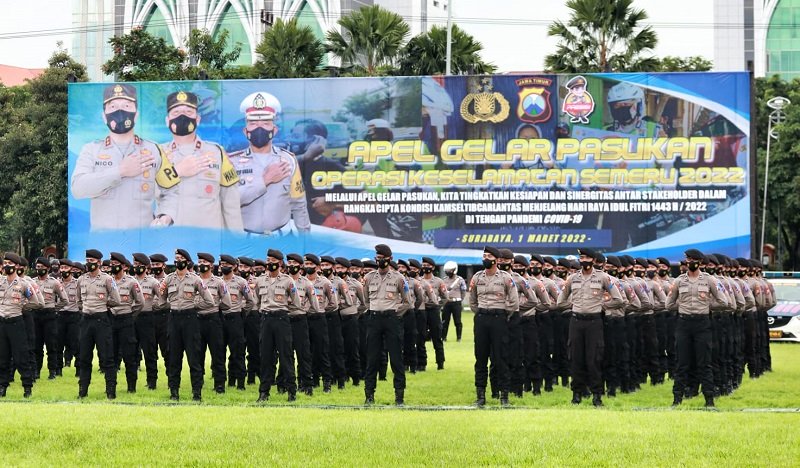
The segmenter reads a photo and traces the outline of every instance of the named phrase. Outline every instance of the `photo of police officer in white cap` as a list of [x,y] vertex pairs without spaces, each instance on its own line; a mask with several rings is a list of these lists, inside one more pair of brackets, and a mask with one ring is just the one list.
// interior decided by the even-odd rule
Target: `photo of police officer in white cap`
[[231,159],[239,178],[239,189],[244,230],[251,233],[269,235],[286,235],[298,232],[308,232],[311,226],[304,187],[298,162],[293,154],[273,145],[273,139],[278,131],[275,121],[281,110],[281,105],[277,98],[271,94],[263,91],[257,91],[244,98],[240,105],[240,111],[245,115],[245,126],[242,130],[250,143],[246,149],[231,154]]

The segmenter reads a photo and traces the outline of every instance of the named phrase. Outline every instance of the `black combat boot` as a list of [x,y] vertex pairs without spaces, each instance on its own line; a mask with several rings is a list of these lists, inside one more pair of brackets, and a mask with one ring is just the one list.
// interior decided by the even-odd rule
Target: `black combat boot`
[[269,400],[269,392],[260,392],[259,397],[257,400],[257,403],[260,403],[265,402]]
[[171,388],[170,391],[170,400],[175,401],[179,401],[179,390],[176,388]]
[[580,404],[582,400],[582,396],[580,391],[573,391],[573,397],[571,401],[572,404],[576,405]]
[[679,406],[682,402],[683,400],[683,396],[680,394],[675,392],[673,401],[672,406],[675,407]]
[[26,399],[31,397],[32,391],[32,387],[28,386],[26,387],[24,387],[23,397],[26,398]]
[[296,391],[294,390],[289,390],[288,393],[288,397],[287,401],[289,402],[293,402],[296,401]]
[[476,398],[475,405],[479,407],[483,407],[486,403],[485,388],[481,387],[477,387],[479,388],[476,388]]
[[202,400],[202,396],[200,391],[193,391],[193,393],[192,400],[196,402],[201,402]]
[[323,392],[326,393],[331,393],[331,382],[323,382]]
[[79,392],[78,397],[79,399],[86,398],[88,394],[88,386],[80,385],[79,388]]
[[365,405],[370,405],[374,404],[374,393],[365,393]]
[[714,397],[713,395],[705,395],[705,407],[708,408],[715,408]]
[[402,389],[396,389],[395,392],[395,404],[398,406],[404,406],[404,390]]
[[601,407],[603,406],[602,397],[600,393],[596,393],[593,395],[592,404],[596,407]]
[[501,391],[500,394],[500,402],[501,406],[509,406],[510,404],[509,402],[508,391]]
[[6,397],[7,389],[7,387],[3,386],[1,387],[0,388],[0,398],[5,397]]

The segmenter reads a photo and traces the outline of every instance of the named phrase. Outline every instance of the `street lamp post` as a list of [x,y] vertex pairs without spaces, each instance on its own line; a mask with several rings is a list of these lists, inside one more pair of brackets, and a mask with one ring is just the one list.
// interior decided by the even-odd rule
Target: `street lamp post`
[[453,0],[448,0],[447,5],[448,14],[447,18],[446,53],[446,68],[445,75],[451,75],[452,45],[452,8]]
[[761,241],[760,244],[760,261],[764,258],[765,233],[766,211],[768,187],[770,148],[771,139],[778,139],[778,134],[773,131],[773,124],[779,124],[783,122],[786,117],[782,110],[791,103],[789,99],[781,96],[777,96],[770,99],[767,104],[773,111],[769,114],[768,129],[768,135],[766,152],[764,188],[762,211]]

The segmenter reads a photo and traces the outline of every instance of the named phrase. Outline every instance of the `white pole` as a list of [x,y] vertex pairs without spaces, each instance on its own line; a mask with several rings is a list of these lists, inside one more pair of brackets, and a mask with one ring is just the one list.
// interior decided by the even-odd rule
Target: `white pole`
[[761,248],[759,261],[763,261],[764,253],[765,229],[767,197],[769,167],[770,151],[770,145],[772,137],[772,116],[771,114],[768,124],[768,139],[766,149],[765,174],[764,185],[763,205],[762,210],[761,242],[760,243]]
[[448,16],[447,17],[447,33],[446,56],[446,68],[445,75],[451,75],[451,68],[452,28],[452,18],[453,0],[448,0],[447,3]]

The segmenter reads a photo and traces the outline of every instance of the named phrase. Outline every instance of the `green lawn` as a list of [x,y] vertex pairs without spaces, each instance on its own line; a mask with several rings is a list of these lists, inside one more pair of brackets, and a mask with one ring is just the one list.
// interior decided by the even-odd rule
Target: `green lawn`
[[[670,409],[671,389],[668,385],[644,388],[639,393],[606,399],[606,409],[596,410],[587,402],[577,408],[569,404],[570,392],[561,386],[552,393],[511,400],[513,408],[501,410],[495,400],[485,410],[467,409],[435,410],[445,406],[469,406],[474,399],[472,366],[471,315],[466,315],[464,342],[448,342],[446,370],[407,376],[406,409],[393,408],[391,382],[378,382],[377,408],[363,410],[363,387],[335,390],[330,394],[298,395],[298,401],[290,406],[276,391],[267,405],[256,405],[257,388],[213,394],[208,371],[203,404],[191,403],[186,369],[181,403],[170,405],[163,375],[156,391],[143,390],[144,372],[140,373],[140,391],[134,395],[126,394],[122,383],[115,403],[105,400],[102,375],[95,374],[88,400],[77,402],[77,383],[70,368],[56,381],[41,380],[35,387],[31,401],[22,400],[18,382],[9,388],[9,395],[0,404],[0,452],[6,465],[175,464],[385,465],[389,464],[506,465],[632,465],[797,465],[800,454],[796,433],[800,419],[800,346],[791,344],[773,345],[773,372],[757,380],[747,380],[734,395],[718,399],[717,411],[703,411],[701,397],[686,401],[679,410]],[[779,413],[755,409],[788,409]]]

